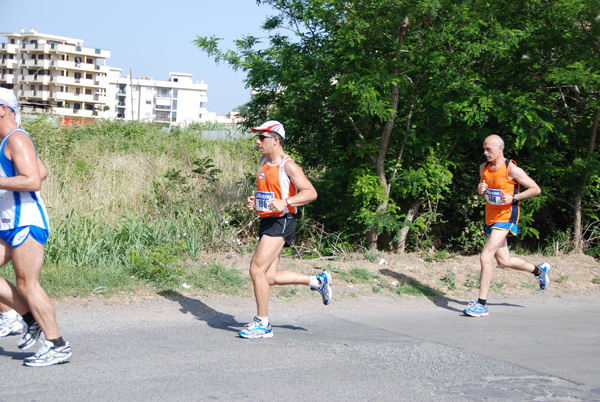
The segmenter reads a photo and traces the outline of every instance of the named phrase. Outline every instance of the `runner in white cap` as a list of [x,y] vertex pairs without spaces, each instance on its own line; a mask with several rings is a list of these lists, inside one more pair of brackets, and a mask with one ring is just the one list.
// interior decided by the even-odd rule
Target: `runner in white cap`
[[17,100],[13,92],[5,88],[0,88],[0,264],[3,265],[12,260],[16,278],[16,287],[4,278],[0,278],[0,302],[11,306],[21,314],[27,325],[27,330],[18,344],[19,349],[27,349],[36,344],[42,332],[45,336],[45,342],[38,352],[24,360],[25,366],[47,366],[68,361],[72,355],[70,344],[64,341],[58,328],[52,303],[38,282],[44,259],[44,245],[48,237],[49,225],[47,212],[40,193],[42,181],[48,173],[38,157],[35,146],[31,138],[19,125],[20,121]]
[[307,204],[317,198],[317,192],[300,167],[284,152],[282,147],[285,137],[285,129],[279,121],[270,120],[253,129],[257,134],[257,144],[262,155],[256,181],[257,189],[256,194],[247,198],[247,208],[251,210],[256,209],[260,218],[259,243],[250,265],[250,275],[253,282],[257,308],[257,314],[252,322],[238,333],[243,338],[268,338],[274,336],[268,317],[270,290],[271,285],[303,284],[320,293],[324,304],[328,305],[332,301],[331,276],[329,270],[313,277],[288,270],[278,270],[282,248],[291,246],[294,236],[296,222],[295,215],[297,207]]

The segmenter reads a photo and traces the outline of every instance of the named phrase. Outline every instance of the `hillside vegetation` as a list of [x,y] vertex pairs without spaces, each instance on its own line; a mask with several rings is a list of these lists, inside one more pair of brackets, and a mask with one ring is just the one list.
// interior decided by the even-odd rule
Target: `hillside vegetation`
[[[236,266],[205,256],[213,254],[245,259],[256,247],[257,217],[245,209],[245,199],[253,190],[254,175],[259,156],[253,137],[239,132],[218,140],[203,138],[201,126],[165,129],[157,126],[138,123],[101,122],[83,127],[59,127],[42,119],[24,123],[50,172],[43,185],[42,193],[50,214],[51,234],[46,247],[46,262],[41,281],[53,297],[87,296],[91,293],[110,294],[139,291],[150,286],[159,290],[181,289],[182,284],[199,289],[230,293],[248,290],[247,266]],[[317,200],[316,205],[303,208],[300,214],[296,248],[285,250],[288,255],[315,262],[311,264],[321,270],[327,260],[333,264],[341,258],[355,259],[356,252],[372,263],[385,251],[365,250],[360,236],[344,232],[330,232],[316,211],[324,209]],[[472,232],[463,245],[431,247],[439,233],[424,226],[412,232],[411,251],[422,254],[424,259],[440,261],[458,254],[471,254],[482,241],[481,226]],[[323,172],[311,170],[309,166],[305,170],[320,192],[323,188]],[[480,217],[481,206],[474,202],[469,213],[474,221]],[[555,253],[551,246],[543,250],[518,250],[525,252]],[[2,274],[13,279],[11,268],[5,267]],[[302,163],[302,158],[292,152],[293,157]]]

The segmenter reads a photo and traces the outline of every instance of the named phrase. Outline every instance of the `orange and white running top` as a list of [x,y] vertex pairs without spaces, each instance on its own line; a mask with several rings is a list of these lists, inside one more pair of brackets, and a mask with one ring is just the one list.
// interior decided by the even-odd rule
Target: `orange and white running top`
[[283,159],[275,164],[269,164],[266,157],[262,157],[258,170],[256,182],[257,186],[256,199],[256,205],[258,214],[261,218],[270,217],[279,217],[289,213],[296,213],[296,207],[288,206],[279,214],[268,209],[268,201],[272,199],[278,199],[285,200],[293,196],[297,193],[297,189],[285,172],[285,163],[292,160],[287,154]]
[[496,170],[491,170],[491,163],[487,162],[482,173],[482,179],[489,186],[485,193],[486,203],[485,214],[486,212],[486,225],[492,225],[495,223],[511,223],[518,224],[520,213],[519,203],[515,204],[511,204],[501,205],[501,197],[503,192],[513,196],[519,193],[520,187],[519,183],[509,179],[508,172],[508,167],[510,163],[514,163],[516,167],[516,162],[510,159],[506,159],[504,163]]

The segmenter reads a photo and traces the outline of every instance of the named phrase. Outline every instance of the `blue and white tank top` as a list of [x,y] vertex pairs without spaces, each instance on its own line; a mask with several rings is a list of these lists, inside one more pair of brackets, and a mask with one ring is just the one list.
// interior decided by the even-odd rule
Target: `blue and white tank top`
[[[0,189],[0,230],[5,230],[32,225],[49,230],[49,221],[45,205],[42,199],[39,191],[28,191],[18,192]],[[7,141],[13,132],[20,131],[28,135],[23,129],[17,128],[8,133],[4,138],[0,144],[0,177],[16,177],[18,173],[12,161],[7,158],[5,154],[5,149]]]

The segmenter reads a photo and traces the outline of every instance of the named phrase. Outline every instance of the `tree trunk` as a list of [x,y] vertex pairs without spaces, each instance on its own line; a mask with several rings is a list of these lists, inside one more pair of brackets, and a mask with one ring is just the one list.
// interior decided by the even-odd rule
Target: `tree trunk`
[[[409,209],[405,221],[407,223],[413,223],[421,206],[425,201],[425,199],[419,199],[415,200]],[[407,224],[401,229],[401,233],[396,249],[396,253],[401,254],[405,254],[406,242],[410,228]]]
[[[376,213],[378,214],[386,211],[388,204],[388,200],[391,187],[388,184],[385,169],[385,161],[391,135],[396,118],[396,114],[394,111],[385,124],[379,148],[379,154],[375,162],[377,175],[381,183],[385,190],[384,198],[377,208]],[[366,240],[366,245],[368,249],[376,247],[378,238],[378,228],[375,224],[368,232]],[[398,108],[399,93],[398,84],[392,85],[392,99],[391,108],[396,112]]]
[[[574,252],[583,253],[583,245],[584,241],[583,236],[582,219],[583,221],[582,209],[583,195],[590,172],[588,171],[583,180],[579,192],[575,195],[574,202],[574,238],[573,240]],[[595,113],[592,129],[590,134],[588,152],[588,156],[591,156],[594,152],[595,144],[597,137],[598,128],[600,120],[600,110]]]
[[583,249],[582,223],[582,194],[575,195],[574,206],[574,238],[573,240],[574,252],[582,253]]

